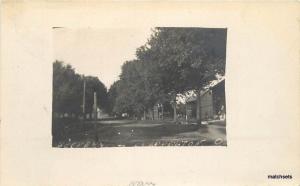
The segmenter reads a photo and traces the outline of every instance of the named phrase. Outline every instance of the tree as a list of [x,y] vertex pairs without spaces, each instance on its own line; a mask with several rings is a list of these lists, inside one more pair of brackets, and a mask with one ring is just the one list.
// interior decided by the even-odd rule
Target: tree
[[107,99],[107,90],[103,83],[96,77],[88,76],[84,78],[82,75],[76,73],[74,69],[71,65],[62,63],[61,61],[55,61],[53,64],[53,113],[63,114],[65,113],[78,115],[82,113],[82,108],[83,86],[83,81],[86,81],[86,112],[92,112],[93,100],[93,93],[97,91],[97,98],[98,106],[106,111],[108,102]]
[[97,98],[97,106],[102,109],[106,111],[107,111],[108,104],[108,100],[107,89],[103,83],[97,78],[99,77],[88,76],[86,77],[84,77],[84,78],[86,82],[86,108],[85,108],[87,113],[91,113],[93,112],[94,96],[94,92],[96,92]]
[[169,102],[173,103],[174,120],[176,120],[176,99],[178,94],[183,94],[187,91],[196,90],[198,98],[197,105],[197,116],[198,122],[201,122],[200,105],[200,93],[202,88],[215,78],[215,74],[225,74],[226,36],[226,29],[190,28],[171,28],[165,27],[163,28],[155,28],[150,38],[146,44],[138,48],[136,52],[137,59],[131,61],[127,61],[122,67],[122,71],[118,85],[115,89],[117,97],[114,100],[114,111],[118,113],[126,112],[135,115],[140,115],[142,111],[152,108],[156,103],[165,103]]
[[155,71],[156,67],[151,64],[151,62],[143,60],[137,59],[136,60],[128,61],[122,66],[122,72],[116,88],[113,87],[110,91],[110,95],[114,94],[113,91],[116,90],[116,99],[114,99],[114,107],[113,111],[120,114],[124,112],[128,113],[133,116],[141,117],[143,114],[145,118],[146,111],[151,111],[153,114],[153,106],[163,100],[163,94],[159,85],[160,78],[155,76],[155,73],[152,73]]
[[165,103],[170,101],[170,97],[168,93],[165,90],[165,89],[162,76],[165,75],[160,72],[160,68],[157,64],[150,50],[144,46],[141,47],[136,50],[136,55],[142,66],[142,71],[141,69],[143,79],[144,87],[146,94],[145,96],[147,108],[153,108],[155,104],[156,105],[159,104],[163,106]]
[[118,95],[118,89],[120,82],[120,80],[118,80],[114,82],[111,86],[108,91],[108,103],[107,110],[110,115],[114,115],[118,114],[113,110],[114,108],[115,103],[116,105],[116,99]]
[[141,115],[145,108],[146,103],[144,98],[145,92],[143,88],[143,79],[141,76],[141,70],[140,63],[136,60],[131,60],[133,61],[128,61],[122,65],[122,72],[120,76],[120,79],[116,88],[117,96],[115,100],[115,104],[113,110],[115,112],[119,114],[121,114],[125,112],[131,115],[131,116],[136,115]]
[[163,28],[156,28],[148,42],[138,52],[139,58],[146,61],[152,61],[158,67],[159,67],[156,74],[161,78],[161,85],[164,89],[164,92],[168,93],[173,97],[174,113],[174,120],[176,120],[176,95],[179,93],[183,93],[189,90],[196,90],[197,94],[197,118],[198,122],[201,122],[200,105],[200,95],[201,89],[213,79],[217,73],[225,73],[226,36],[226,29],[192,28],[171,28],[165,27]]
[[55,61],[53,64],[53,109],[54,113],[58,113],[79,114],[81,111],[80,107],[81,103],[81,95],[82,89],[80,85],[81,85],[81,80],[79,75],[75,73],[74,69],[69,65],[64,65],[64,63],[60,61]]

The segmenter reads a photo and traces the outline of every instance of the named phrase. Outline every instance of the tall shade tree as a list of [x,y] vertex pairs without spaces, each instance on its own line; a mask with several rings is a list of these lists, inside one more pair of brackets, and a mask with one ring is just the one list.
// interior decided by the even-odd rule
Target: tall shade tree
[[115,103],[116,105],[116,99],[118,95],[118,88],[120,84],[120,80],[118,80],[114,82],[110,87],[108,91],[108,105],[107,110],[110,115],[114,115],[118,114],[113,110],[114,108]]
[[141,64],[140,62],[136,60],[131,60],[133,61],[128,61],[122,65],[122,72],[120,76],[120,80],[118,81],[118,85],[116,89],[117,91],[117,96],[115,100],[115,103],[113,111],[120,114],[123,113],[127,113],[133,116],[141,115],[141,114],[146,108],[147,102],[146,104],[145,97],[146,93],[144,88],[144,84],[142,74],[142,69]]
[[174,110],[174,120],[176,120],[176,95],[179,93],[183,93],[189,90],[195,90],[197,93],[197,118],[198,122],[201,122],[200,105],[200,93],[202,88],[215,78],[215,74],[225,74],[226,40],[226,29],[194,28],[181,28],[162,27],[154,29],[154,30],[152,35],[148,42],[138,52],[138,56],[141,60],[148,61],[152,61],[158,67],[157,74],[161,79],[161,87],[164,87],[164,92],[166,92],[173,96]]
[[86,108],[86,112],[91,113],[93,112],[94,96],[94,92],[96,93],[97,99],[97,106],[103,110],[107,111],[108,101],[107,89],[103,83],[97,78],[99,77],[87,76],[85,77],[83,77],[86,83]]
[[70,64],[65,64],[61,61],[55,61],[53,64],[53,112],[57,114],[63,114],[65,113],[78,115],[82,113],[83,91],[83,82],[86,81],[86,105],[85,103],[86,112],[92,112],[93,100],[93,93],[97,91],[97,98],[98,106],[103,109],[106,110],[108,102],[107,94],[107,90],[103,83],[96,77],[88,76],[83,78],[83,75],[77,74]]
[[81,80],[80,75],[76,74],[74,70],[71,66],[72,65],[65,65],[63,62],[59,61],[55,61],[53,64],[53,112],[62,114],[63,113],[74,114],[78,115],[81,111],[81,107],[80,109],[81,103],[82,90],[81,85],[82,81]]

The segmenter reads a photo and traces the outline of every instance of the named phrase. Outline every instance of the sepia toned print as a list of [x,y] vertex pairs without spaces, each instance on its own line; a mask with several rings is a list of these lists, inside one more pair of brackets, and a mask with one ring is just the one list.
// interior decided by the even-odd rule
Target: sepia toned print
[[[116,40],[114,33],[119,32],[118,37],[125,37],[126,32],[116,29],[111,32],[94,30],[84,30],[76,31],[70,29],[53,27],[55,41],[60,46],[66,46],[58,39],[63,35],[71,34],[75,44],[79,37],[83,37],[85,42],[81,42],[82,48],[92,48],[87,50],[74,45],[77,50],[73,57],[63,57],[69,55],[63,47],[57,50],[58,56],[53,65],[52,140],[52,147],[69,148],[110,147],[151,146],[227,146],[226,129],[225,73],[226,55],[226,40],[227,30],[222,28],[158,27],[149,29],[151,34],[145,34],[143,43],[134,49],[132,58],[124,60],[123,53],[117,50],[118,46],[112,46],[106,43],[102,43],[98,53],[94,50],[100,37],[110,37]],[[101,69],[83,70],[89,64],[98,63],[96,59],[99,55],[102,59],[110,61],[104,57],[118,56],[120,66],[115,65],[111,74],[104,72],[108,66]],[[78,55],[87,55],[86,60],[81,62],[75,62]],[[126,41],[119,44],[126,46]],[[113,73],[119,73],[118,77],[113,75]],[[110,53],[103,53],[104,49]]]
[[[3,1],[1,15],[1,78],[0,173],[0,186],[44,186],[83,186],[131,186],[138,185],[177,186],[196,186],[200,185],[217,186],[236,186],[245,185],[266,186],[298,185],[300,181],[299,143],[300,139],[299,54],[299,2],[214,2],[184,1],[170,2],[166,1],[122,2],[67,0],[69,1]],[[149,137],[145,136],[141,143],[131,144],[124,143],[137,137],[137,127],[130,129],[123,124],[123,131],[115,127],[114,139],[119,136],[119,142],[108,146],[105,140],[114,142],[101,132],[100,123],[105,124],[104,119],[97,119],[99,139],[88,129],[64,130],[52,131],[52,122],[57,119],[73,120],[72,125],[84,120],[84,124],[95,122],[87,118],[94,101],[94,94],[88,91],[90,84],[86,79],[85,98],[85,120],[82,108],[84,84],[82,80],[90,76],[98,78],[106,88],[107,92],[122,73],[122,65],[127,61],[137,59],[136,50],[147,43],[153,33],[151,29],[157,27],[204,28],[226,28],[226,72],[210,81],[205,86],[214,85],[224,78],[225,94],[226,127],[219,126],[219,131],[203,128],[217,126],[211,123],[206,125],[205,116],[201,117],[202,125],[196,124],[196,94],[180,92],[177,98],[177,122],[173,122],[173,107],[160,109],[165,121],[169,121],[174,127],[190,127],[199,125],[199,130],[171,132]],[[81,81],[72,95],[78,95],[78,101],[64,99],[66,94],[55,93],[53,85],[53,65],[55,61],[63,62],[63,66],[70,65]],[[186,136],[198,133],[202,132],[200,137],[206,137],[206,143],[202,141],[200,146],[185,144],[162,146],[154,142],[149,145],[145,138],[159,140],[169,138],[187,140]],[[96,89],[97,107],[110,117],[115,115],[104,110],[101,95]],[[150,111],[146,112],[147,120],[141,120],[144,115],[143,109],[138,115],[136,122],[152,122],[152,117]],[[60,80],[59,89],[71,90],[77,86]],[[76,109],[70,111],[57,107],[53,109],[52,105],[60,102],[71,109],[73,102]],[[184,110],[193,108],[188,124],[185,124]],[[135,91],[126,92],[122,91],[122,96],[129,99]],[[87,135],[78,136],[77,131],[87,131]],[[152,125],[138,123],[143,129]],[[226,138],[222,139],[221,130],[226,131]],[[167,123],[163,124],[159,130],[164,132]],[[168,68],[162,72],[171,74],[172,70]],[[179,107],[187,102],[193,106]],[[206,146],[208,139],[213,146]],[[139,94],[133,94],[141,101]],[[128,120],[134,119],[130,114]],[[124,134],[127,129],[129,135]],[[134,135],[130,136],[132,129]]]

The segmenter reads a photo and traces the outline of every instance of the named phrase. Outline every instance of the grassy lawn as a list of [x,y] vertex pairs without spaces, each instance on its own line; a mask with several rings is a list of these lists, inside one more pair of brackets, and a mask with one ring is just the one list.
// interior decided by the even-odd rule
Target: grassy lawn
[[[92,122],[90,121],[85,122],[81,121],[77,121],[55,121],[59,123],[54,124],[55,131],[53,131],[53,147],[104,147],[127,146],[192,146],[215,145],[226,145],[225,128],[223,127],[212,128],[211,126],[195,125],[182,125],[176,124],[170,121],[147,121],[125,120],[103,121]],[[222,142],[215,143],[215,141],[218,136],[222,136]]]

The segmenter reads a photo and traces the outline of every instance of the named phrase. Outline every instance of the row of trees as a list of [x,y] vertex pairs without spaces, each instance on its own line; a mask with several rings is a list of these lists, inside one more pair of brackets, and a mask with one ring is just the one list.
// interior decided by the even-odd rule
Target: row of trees
[[78,116],[82,114],[83,98],[83,85],[85,80],[86,84],[85,93],[85,113],[92,113],[93,101],[93,95],[95,91],[97,94],[97,106],[104,110],[107,110],[108,104],[108,98],[107,89],[105,86],[97,77],[89,76],[84,77],[83,75],[77,74],[72,66],[64,63],[60,61],[55,61],[53,64],[53,113],[58,114],[64,114],[66,113],[70,115],[74,114]]
[[174,118],[176,121],[176,99],[178,94],[183,94],[188,91],[193,90],[197,93],[197,118],[200,122],[200,91],[205,86],[219,74],[223,75],[225,71],[226,41],[226,29],[192,28],[170,28],[164,27],[154,29],[151,37],[146,44],[137,49],[136,54],[136,59],[124,63],[120,77],[120,80],[116,81],[110,88],[108,94],[109,105],[108,110],[112,113],[119,114],[125,112],[137,116],[141,116],[156,104],[160,104],[165,105],[171,103],[174,109]]

